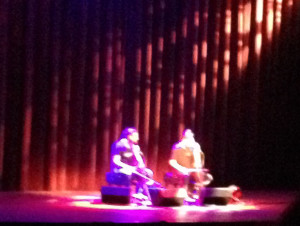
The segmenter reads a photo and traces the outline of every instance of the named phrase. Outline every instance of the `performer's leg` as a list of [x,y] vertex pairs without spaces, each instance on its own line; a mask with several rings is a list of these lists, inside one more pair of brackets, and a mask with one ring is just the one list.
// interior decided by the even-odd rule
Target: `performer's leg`
[[133,174],[132,177],[135,182],[136,186],[134,197],[141,200],[151,200],[151,199],[150,195],[149,190],[146,184],[147,180],[139,176],[140,175]]
[[143,192],[144,190],[143,194],[147,196],[149,201],[151,201],[151,198],[148,186],[146,186],[148,185],[144,183],[143,186]]
[[200,195],[200,191],[203,186],[203,182],[204,176],[202,172],[194,172],[196,173],[191,173],[190,178],[189,184],[189,188],[188,192],[189,196],[194,198],[198,199],[199,195]]

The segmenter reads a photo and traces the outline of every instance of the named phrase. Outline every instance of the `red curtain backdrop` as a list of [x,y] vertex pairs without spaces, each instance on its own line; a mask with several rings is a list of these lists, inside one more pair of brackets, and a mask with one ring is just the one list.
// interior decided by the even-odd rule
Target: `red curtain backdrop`
[[233,184],[246,188],[296,188],[299,184],[299,161],[297,132],[299,112],[295,110],[299,100],[298,95],[300,18],[299,14],[300,4],[297,0],[197,0],[190,1],[174,0],[80,0],[76,1],[50,0],[0,0],[0,184],[2,190],[96,190],[105,184],[105,173],[109,170],[110,146],[119,136],[122,129],[128,126],[135,126],[140,131],[140,145],[146,157],[148,166],[154,171],[155,179],[162,182],[164,173],[168,171],[168,160],[172,144],[176,142],[185,128],[192,128],[206,156],[206,168],[209,168],[215,179],[212,186],[227,186]]

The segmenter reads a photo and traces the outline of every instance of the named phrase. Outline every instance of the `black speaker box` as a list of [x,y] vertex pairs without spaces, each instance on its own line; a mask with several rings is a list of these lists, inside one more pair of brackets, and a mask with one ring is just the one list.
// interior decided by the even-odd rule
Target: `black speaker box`
[[221,188],[220,187],[216,188],[209,187],[205,187],[201,189],[199,201],[200,201],[200,204],[205,205],[212,205],[210,204],[219,205],[227,205],[228,203],[232,198],[233,191],[232,189],[227,187]]
[[103,203],[114,204],[129,204],[130,202],[130,188],[128,187],[120,187],[106,186],[102,186],[101,189],[101,193],[102,201]]
[[176,188],[172,189],[153,188],[149,188],[149,192],[151,197],[151,199],[153,206],[179,206],[183,205],[184,200],[186,196],[185,192],[181,192],[183,191]]

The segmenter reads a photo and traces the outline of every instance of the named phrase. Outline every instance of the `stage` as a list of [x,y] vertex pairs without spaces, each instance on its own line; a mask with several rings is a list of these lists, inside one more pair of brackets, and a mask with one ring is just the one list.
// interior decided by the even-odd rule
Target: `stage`
[[234,223],[250,225],[276,225],[284,221],[286,216],[295,204],[297,197],[297,192],[275,191],[266,192],[264,191],[243,191],[243,196],[240,203],[233,204],[229,204],[225,206],[212,205],[206,206],[194,206],[160,207],[124,205],[109,205],[101,203],[100,192],[93,192],[0,192],[0,223],[42,223],[100,223],[157,223],[161,224],[170,223],[197,223],[220,224]]

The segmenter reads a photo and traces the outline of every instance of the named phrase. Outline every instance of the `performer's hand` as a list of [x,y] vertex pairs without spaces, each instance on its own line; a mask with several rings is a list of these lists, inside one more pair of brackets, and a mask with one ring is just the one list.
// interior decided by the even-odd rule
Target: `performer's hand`
[[149,181],[145,183],[148,185],[153,185],[154,183],[154,181],[153,180],[149,180]]
[[127,166],[120,169],[120,172],[125,173],[123,174],[131,175],[134,170],[135,172],[136,168],[135,167],[127,165]]
[[189,175],[190,171],[188,168],[184,168],[181,170],[182,174],[187,175]]
[[204,169],[202,168],[189,168],[187,169],[189,173],[198,172],[204,172]]
[[138,167],[143,169],[144,167],[145,169],[145,164],[143,163],[139,163]]
[[128,169],[131,173],[132,172],[136,171],[136,167],[132,166],[129,166]]

